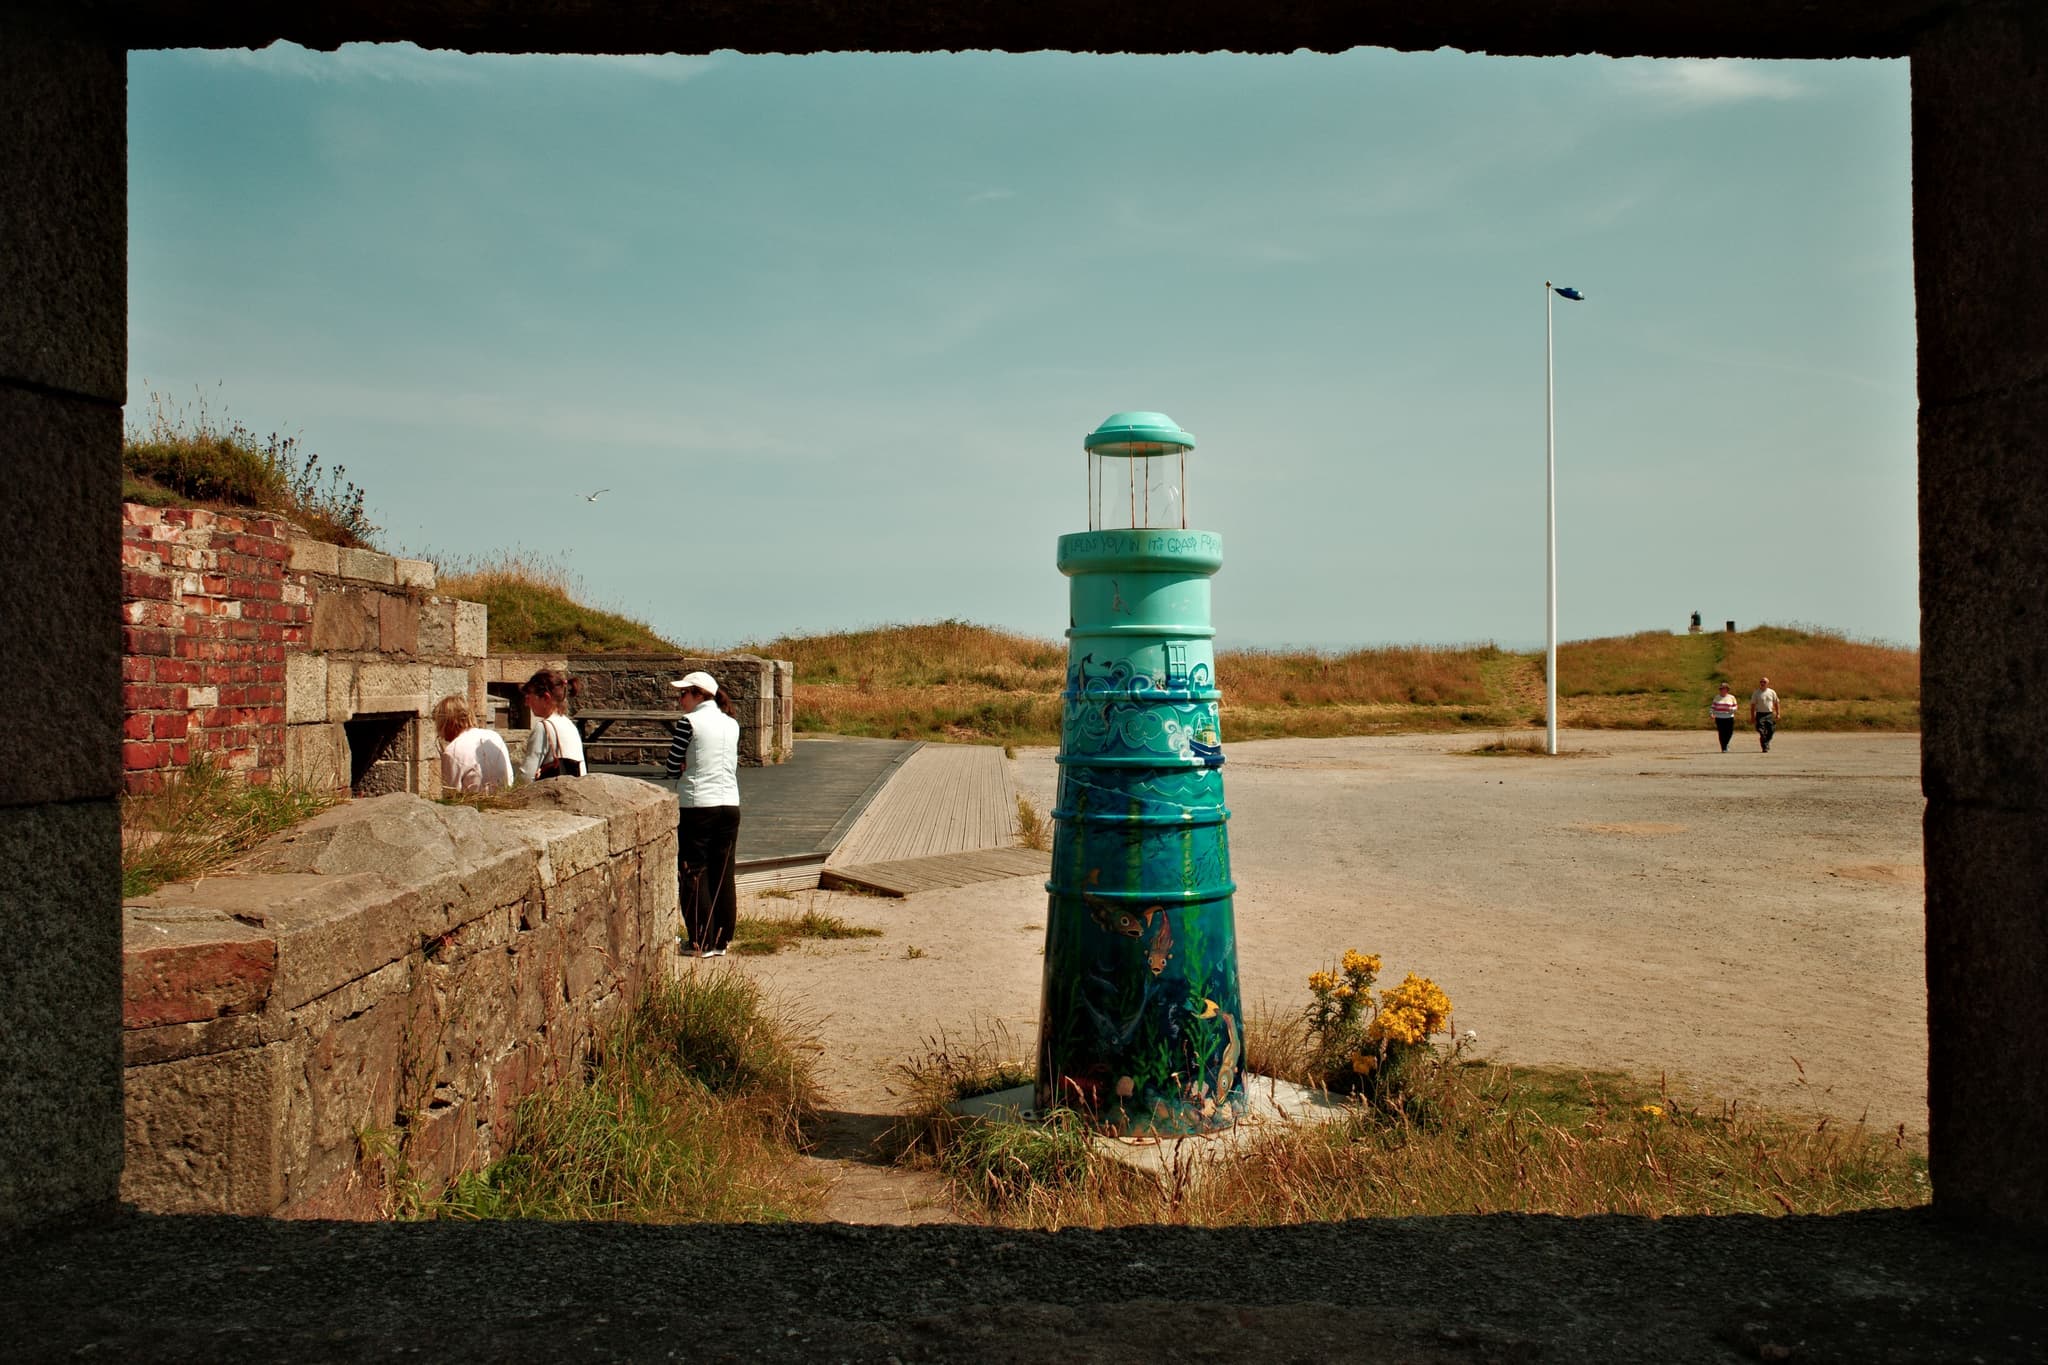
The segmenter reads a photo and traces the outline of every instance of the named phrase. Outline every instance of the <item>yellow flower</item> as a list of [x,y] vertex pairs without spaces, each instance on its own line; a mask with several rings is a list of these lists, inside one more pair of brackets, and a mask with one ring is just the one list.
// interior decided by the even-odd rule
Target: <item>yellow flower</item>
[[1354,988],[1348,984],[1344,984],[1336,987],[1333,993],[1337,999],[1350,999],[1355,993]]
[[1434,982],[1410,973],[1401,984],[1382,993],[1380,1013],[1373,1022],[1369,1035],[1410,1043],[1420,1042],[1429,1035],[1447,1030],[1451,1013],[1451,1003],[1448,997]]
[[1661,1118],[1665,1111],[1661,1106],[1654,1103],[1645,1103],[1639,1106],[1639,1112],[1651,1118]]
[[1347,974],[1355,975],[1376,976],[1381,968],[1381,958],[1377,955],[1367,955],[1347,949],[1341,960],[1341,968]]
[[1419,1043],[1426,1037],[1425,1018],[1421,1012],[1407,1005],[1384,1003],[1368,1028],[1366,1037],[1373,1041],[1387,1041],[1405,1044]]
[[1354,1052],[1350,1059],[1351,1068],[1354,1073],[1362,1075],[1370,1074],[1378,1065],[1378,1058],[1359,1052]]
[[1311,973],[1308,979],[1308,983],[1311,991],[1320,994],[1332,991],[1338,986],[1338,977],[1332,972],[1319,970]]

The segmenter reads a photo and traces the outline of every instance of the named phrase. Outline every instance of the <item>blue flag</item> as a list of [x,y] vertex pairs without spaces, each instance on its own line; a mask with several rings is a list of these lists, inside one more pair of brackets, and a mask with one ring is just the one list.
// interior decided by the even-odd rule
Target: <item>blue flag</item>
[[1562,297],[1576,301],[1583,301],[1585,296],[1576,288],[1557,286],[1553,286],[1554,291]]

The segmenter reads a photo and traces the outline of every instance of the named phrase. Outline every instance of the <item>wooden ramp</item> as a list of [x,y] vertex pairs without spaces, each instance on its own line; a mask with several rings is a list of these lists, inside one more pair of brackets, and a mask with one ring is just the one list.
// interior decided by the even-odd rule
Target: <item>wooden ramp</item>
[[827,859],[869,805],[921,746],[916,742],[861,739],[798,738],[789,761],[781,765],[740,769],[742,817],[737,856],[736,883],[742,889],[814,887]]
[[826,862],[819,885],[860,889],[893,896],[999,878],[1049,873],[1050,854],[1015,848],[1016,798],[1002,750],[993,746],[928,744],[908,756],[843,837]]
[[907,757],[840,840],[826,865],[837,868],[1013,845],[1017,803],[1002,750],[994,746],[925,744]]
[[1051,865],[1050,851],[1010,847],[963,852],[846,867],[827,867],[820,875],[820,887],[854,890],[895,897],[909,896],[919,891],[957,887],[990,880],[1024,876],[1049,877]]

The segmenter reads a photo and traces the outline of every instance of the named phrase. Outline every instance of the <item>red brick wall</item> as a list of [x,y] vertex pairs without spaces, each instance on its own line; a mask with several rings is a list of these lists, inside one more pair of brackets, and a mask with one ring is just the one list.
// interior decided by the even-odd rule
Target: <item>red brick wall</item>
[[197,509],[160,509],[123,504],[123,684],[125,781],[130,792],[152,790],[193,755],[205,752],[254,781],[266,781],[284,762],[286,648],[300,644],[311,618],[307,590],[285,573],[289,557],[285,523],[269,518],[228,516]]

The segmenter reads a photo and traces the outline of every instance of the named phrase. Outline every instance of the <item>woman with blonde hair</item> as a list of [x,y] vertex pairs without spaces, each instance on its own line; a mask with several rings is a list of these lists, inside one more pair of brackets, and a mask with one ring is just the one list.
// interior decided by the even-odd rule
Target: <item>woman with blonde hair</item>
[[442,698],[434,707],[433,718],[442,746],[440,765],[443,787],[447,791],[489,793],[512,785],[513,770],[508,748],[496,731],[473,726],[465,698],[452,694]]

